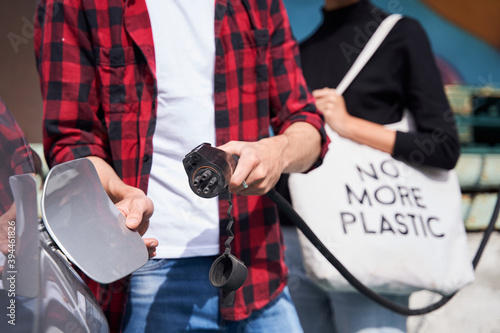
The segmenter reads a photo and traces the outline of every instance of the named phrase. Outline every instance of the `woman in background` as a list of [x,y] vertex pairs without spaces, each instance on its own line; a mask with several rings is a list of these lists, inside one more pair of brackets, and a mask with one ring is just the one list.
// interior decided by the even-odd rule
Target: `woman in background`
[[[369,0],[325,0],[323,11],[323,22],[313,35],[301,44],[301,58],[305,78],[316,99],[316,105],[324,114],[327,124],[341,136],[361,144],[389,153],[394,157],[416,164],[448,169],[454,168],[460,154],[460,146],[453,116],[448,103],[427,35],[416,20],[405,17],[398,22],[369,61],[342,96],[338,95],[334,89],[340,82],[383,19],[390,15],[371,4]],[[406,332],[406,317],[390,311],[357,292],[326,292],[305,276],[296,230],[282,213],[281,216],[286,247],[286,260],[290,270],[289,287],[305,332],[337,332],[341,333],[360,332]],[[416,132],[408,133],[387,129],[383,125],[399,122],[406,108],[415,120]],[[410,295],[389,295],[384,296],[404,306],[408,306]],[[283,194],[287,195],[286,176],[282,177],[277,189]]]

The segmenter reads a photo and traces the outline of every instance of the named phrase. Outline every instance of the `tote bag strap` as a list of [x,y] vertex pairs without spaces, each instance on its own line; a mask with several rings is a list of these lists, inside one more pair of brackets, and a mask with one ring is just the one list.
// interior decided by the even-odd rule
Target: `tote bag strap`
[[336,90],[339,95],[342,95],[347,88],[355,78],[369,60],[385,39],[394,26],[403,16],[399,14],[392,14],[383,20],[355,61],[347,73],[337,87]]

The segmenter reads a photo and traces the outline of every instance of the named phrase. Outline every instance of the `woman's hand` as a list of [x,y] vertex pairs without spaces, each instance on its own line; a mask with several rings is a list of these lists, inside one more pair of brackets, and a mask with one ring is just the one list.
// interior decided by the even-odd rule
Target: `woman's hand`
[[313,95],[316,99],[316,106],[324,115],[326,123],[337,133],[342,137],[367,146],[392,154],[394,149],[396,135],[396,131],[388,129],[382,125],[363,119],[352,116],[347,112],[345,102],[343,97],[337,93],[335,89],[329,88],[324,88],[313,91]]
[[324,88],[322,89],[314,90],[312,93],[316,100],[316,106],[324,115],[326,123],[336,132],[342,137],[346,136],[350,120],[352,118],[347,111],[344,98],[335,91],[337,90],[330,88]]

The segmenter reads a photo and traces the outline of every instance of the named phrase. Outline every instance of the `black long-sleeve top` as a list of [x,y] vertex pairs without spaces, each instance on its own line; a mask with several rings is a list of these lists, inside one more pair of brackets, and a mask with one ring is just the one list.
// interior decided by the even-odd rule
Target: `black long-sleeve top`
[[[443,86],[426,33],[416,20],[404,16],[396,25],[363,69],[343,94],[348,111],[351,115],[381,124],[389,124],[401,120],[403,109],[408,108],[415,118],[416,132],[410,133],[397,132],[393,155],[408,162],[447,169],[453,169],[461,152],[454,119],[444,92]],[[326,87],[335,88],[347,72],[358,55],[380,23],[389,14],[374,6],[367,0],[362,0],[354,5],[331,11],[323,11],[323,23],[300,47],[303,71],[308,85],[312,90]]]

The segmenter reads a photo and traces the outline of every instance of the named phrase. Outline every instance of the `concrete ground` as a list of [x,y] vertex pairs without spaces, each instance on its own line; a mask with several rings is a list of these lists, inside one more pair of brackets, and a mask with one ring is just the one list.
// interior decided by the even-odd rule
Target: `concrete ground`
[[[445,305],[441,308],[424,316],[410,317],[408,321],[408,333],[500,333],[500,231],[492,234],[484,251],[476,271],[476,278],[474,282],[461,290]],[[423,291],[413,294],[410,300],[410,307],[415,308],[422,307],[440,298],[431,293]],[[483,236],[482,232],[468,233],[471,258],[475,253]]]

